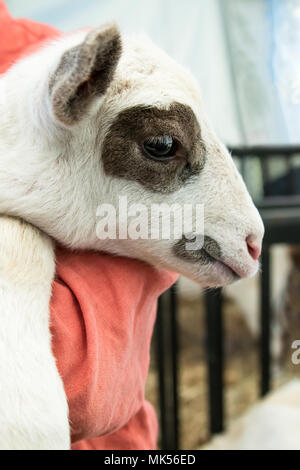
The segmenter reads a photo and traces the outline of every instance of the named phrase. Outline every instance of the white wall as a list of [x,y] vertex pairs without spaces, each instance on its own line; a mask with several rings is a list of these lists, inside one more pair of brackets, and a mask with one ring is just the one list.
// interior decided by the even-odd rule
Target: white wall
[[13,16],[24,16],[39,21],[50,23],[63,30],[70,30],[87,25],[97,25],[114,19],[118,22],[122,30],[126,32],[133,32],[146,31],[154,41],[166,50],[169,54],[192,70],[198,79],[203,91],[203,98],[206,105],[206,109],[219,135],[226,143],[237,144],[241,141],[235,110],[235,104],[227,55],[221,14],[218,0],[96,0],[28,0],[22,2],[18,0],[11,0],[6,2]]

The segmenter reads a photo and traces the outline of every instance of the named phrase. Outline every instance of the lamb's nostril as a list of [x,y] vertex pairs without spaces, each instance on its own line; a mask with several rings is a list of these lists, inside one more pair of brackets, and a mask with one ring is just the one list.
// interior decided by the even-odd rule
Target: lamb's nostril
[[254,260],[258,260],[259,256],[260,258],[261,250],[261,242],[257,241],[255,237],[251,235],[246,238],[246,241],[247,247],[250,255]]

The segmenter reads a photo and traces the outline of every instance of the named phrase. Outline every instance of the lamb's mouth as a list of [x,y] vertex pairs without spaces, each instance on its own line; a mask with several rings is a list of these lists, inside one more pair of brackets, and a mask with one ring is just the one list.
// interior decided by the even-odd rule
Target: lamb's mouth
[[242,277],[234,270],[235,269],[222,259],[222,251],[220,245],[215,240],[210,237],[205,235],[203,245],[201,249],[191,250],[186,248],[186,244],[191,241],[184,236],[173,247],[173,253],[179,258],[185,261],[192,263],[199,263],[203,265],[209,265],[215,268],[216,271],[220,274],[230,275],[235,281]]
[[224,262],[220,260],[217,260],[213,258],[211,258],[211,264],[220,274],[225,272],[226,273],[227,273],[232,277],[233,281],[237,281],[237,280],[241,279],[241,276],[230,266]]

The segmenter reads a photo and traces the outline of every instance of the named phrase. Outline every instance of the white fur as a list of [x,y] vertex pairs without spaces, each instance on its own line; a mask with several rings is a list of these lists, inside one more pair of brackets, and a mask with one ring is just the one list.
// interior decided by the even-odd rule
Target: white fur
[[231,426],[228,432],[221,436],[214,439],[206,448],[208,450],[300,450],[300,380],[293,380],[293,381],[281,387],[265,399],[253,407],[241,418]]
[[[96,235],[96,208],[102,202],[116,204],[119,196],[126,195],[129,203],[141,202],[149,207],[153,203],[205,203],[205,234],[214,238],[221,246],[225,261],[234,266],[243,277],[252,276],[257,272],[258,263],[249,256],[245,240],[252,233],[260,243],[263,233],[263,227],[260,217],[230,156],[213,132],[203,109],[198,87],[188,72],[174,62],[144,37],[123,38],[123,52],[113,80],[103,98],[97,98],[79,124],[68,128],[55,120],[48,92],[49,77],[55,70],[63,53],[84,40],[86,32],[80,32],[57,41],[12,67],[0,80],[0,213],[19,217],[37,227],[54,239],[72,248],[95,249],[138,258],[159,266],[180,272],[204,285],[228,284],[228,273],[206,266],[181,261],[172,254],[172,240],[126,240],[100,241]],[[6,219],[0,222],[0,231],[4,223],[6,233],[17,231],[16,240],[7,236],[8,264],[11,257],[17,256],[17,263],[13,275],[6,264],[1,274],[1,311],[0,334],[1,358],[1,373],[0,414],[0,446],[7,448],[63,448],[68,446],[69,436],[66,401],[52,355],[48,327],[48,307],[53,269],[53,254],[51,244],[36,231],[30,240],[21,236],[22,230],[31,232],[30,226],[19,231],[17,222]],[[167,109],[174,101],[189,105],[197,116],[207,151],[207,161],[201,174],[194,182],[167,196],[150,192],[138,183],[105,175],[101,163],[101,146],[111,123],[121,110],[144,103]],[[36,250],[41,258],[41,270],[38,277],[34,274],[37,266],[28,255],[27,250]],[[98,145],[95,149],[96,136]]]
[[55,270],[52,242],[49,238],[30,225],[19,220],[2,216],[0,225],[0,337],[0,449],[68,449],[70,440],[69,436],[68,409],[65,395],[61,380],[57,371],[55,361],[51,353],[51,341],[49,329],[49,303],[51,292],[51,284]]

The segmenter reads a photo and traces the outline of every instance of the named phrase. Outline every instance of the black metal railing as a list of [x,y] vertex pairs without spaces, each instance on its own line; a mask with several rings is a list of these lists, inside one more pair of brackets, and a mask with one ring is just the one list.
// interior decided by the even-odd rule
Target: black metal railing
[[[253,147],[231,149],[232,156],[237,162],[240,170],[247,184],[247,161],[256,165],[256,173],[260,175],[260,181],[254,182],[257,188],[256,204],[264,221],[265,227],[265,235],[261,259],[262,272],[260,278],[260,382],[259,387],[261,396],[267,394],[272,385],[270,344],[272,315],[271,302],[271,285],[270,281],[271,267],[270,249],[273,244],[280,243],[292,244],[300,242],[300,147]],[[180,448],[179,436],[180,422],[180,414],[178,394],[178,359],[180,352],[178,348],[177,304],[176,287],[173,287],[160,298],[156,328],[157,354],[157,365],[159,380],[160,402],[161,448],[171,450]],[[207,356],[209,401],[207,405],[209,416],[209,430],[211,434],[220,433],[224,428],[224,358],[223,351],[224,337],[222,303],[222,289],[205,292],[206,324],[207,347],[206,352]],[[281,177],[272,177],[272,165],[274,168],[274,159],[281,159]]]

